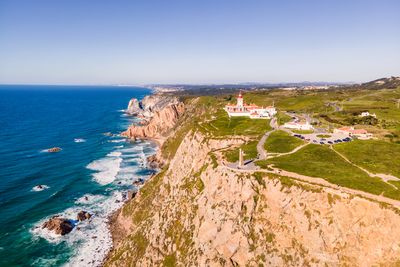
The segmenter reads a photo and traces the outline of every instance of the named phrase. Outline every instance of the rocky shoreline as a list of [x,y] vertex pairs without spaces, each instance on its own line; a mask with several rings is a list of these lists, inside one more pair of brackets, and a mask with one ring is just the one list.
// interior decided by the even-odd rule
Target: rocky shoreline
[[[179,119],[183,114],[185,108],[183,103],[178,100],[178,98],[164,95],[157,93],[145,97],[141,102],[135,98],[130,100],[126,112],[127,114],[141,118],[139,125],[130,125],[127,130],[121,133],[121,135],[133,140],[140,139],[146,139],[156,142],[159,148],[158,153],[146,157],[147,166],[158,171],[164,164],[161,154],[161,146],[170,135],[172,130],[176,125]],[[109,229],[111,233],[113,246],[104,260],[103,264],[107,261],[112,252],[119,242],[125,237],[130,225],[129,222],[124,223],[124,218],[120,216],[127,203],[135,197],[140,188],[136,191],[133,190],[129,192],[124,205],[109,216]],[[147,182],[152,181],[150,180],[160,172],[156,172],[145,181],[141,181],[139,186],[143,186]]]

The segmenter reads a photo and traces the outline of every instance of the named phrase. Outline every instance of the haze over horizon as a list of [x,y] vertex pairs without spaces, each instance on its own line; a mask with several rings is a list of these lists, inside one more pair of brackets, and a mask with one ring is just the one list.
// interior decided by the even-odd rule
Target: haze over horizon
[[337,82],[364,82],[384,77],[400,75],[400,2],[393,0],[375,1],[371,0],[339,1],[260,1],[256,0],[246,1],[211,0],[199,1],[120,1],[116,4],[106,1],[49,1],[0,0],[0,84],[86,84],[90,85],[179,83],[194,84],[241,83],[250,82],[269,83],[310,81]]

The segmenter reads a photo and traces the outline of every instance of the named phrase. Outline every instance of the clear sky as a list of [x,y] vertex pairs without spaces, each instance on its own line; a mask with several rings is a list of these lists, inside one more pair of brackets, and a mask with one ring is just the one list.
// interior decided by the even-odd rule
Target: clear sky
[[74,0],[0,0],[0,83],[61,84],[113,84],[258,82],[327,81],[368,81],[376,78],[400,75],[400,0],[274,0],[135,0],[128,1]]

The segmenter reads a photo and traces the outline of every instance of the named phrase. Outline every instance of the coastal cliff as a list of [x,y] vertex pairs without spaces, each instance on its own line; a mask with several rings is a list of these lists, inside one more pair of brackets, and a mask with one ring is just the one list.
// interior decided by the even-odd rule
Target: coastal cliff
[[126,131],[122,133],[123,136],[134,139],[137,138],[150,138],[156,140],[161,144],[162,144],[169,132],[176,124],[183,113],[185,108],[184,104],[175,98],[171,98],[159,96],[154,97],[147,97],[141,102],[140,106],[134,106],[139,103],[134,99],[129,102],[128,111],[131,114],[140,114],[148,119],[143,121],[143,125],[131,125]]
[[168,96],[161,94],[153,94],[145,97],[140,101],[136,98],[132,98],[129,102],[126,111],[128,114],[135,115],[143,117],[148,118],[153,116],[155,112],[160,111],[166,107],[170,105],[176,105],[180,103],[177,97],[172,96]]
[[[112,228],[114,240],[114,247],[103,265],[108,266],[339,266],[370,266],[374,265],[395,266],[400,256],[400,232],[396,230],[400,222],[399,211],[391,206],[354,195],[349,194],[337,189],[299,181],[277,175],[258,172],[251,173],[227,167],[219,154],[223,149],[243,144],[243,137],[212,138],[195,127],[186,132],[179,142],[177,149],[166,162],[164,168],[147,182],[134,198],[127,202],[115,218]],[[181,134],[177,128],[169,138],[175,139]],[[184,114],[190,118],[190,111]],[[188,104],[186,110],[191,108]],[[177,124],[175,128],[183,125]]]

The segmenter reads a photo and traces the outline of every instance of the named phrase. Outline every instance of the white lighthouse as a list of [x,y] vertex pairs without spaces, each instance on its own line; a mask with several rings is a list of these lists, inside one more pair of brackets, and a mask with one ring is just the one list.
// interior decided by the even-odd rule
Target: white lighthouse
[[240,92],[237,98],[237,107],[243,108],[244,104],[243,103],[243,97],[241,93],[242,92]]
[[252,119],[269,119],[273,117],[276,113],[276,110],[274,106],[265,107],[260,107],[254,104],[246,104],[244,101],[241,91],[237,97],[237,103],[235,104],[227,104],[224,109],[227,113],[228,113],[229,117],[244,116],[249,117]]

